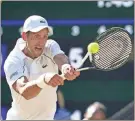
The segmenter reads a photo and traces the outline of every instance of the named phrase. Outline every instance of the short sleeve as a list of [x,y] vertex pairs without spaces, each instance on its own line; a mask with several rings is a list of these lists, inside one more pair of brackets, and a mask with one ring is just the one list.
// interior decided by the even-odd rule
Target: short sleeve
[[24,76],[24,70],[23,65],[18,61],[20,60],[16,60],[12,61],[14,60],[10,61],[6,60],[4,65],[4,69],[7,81],[9,85],[9,86],[13,86],[11,85],[18,79],[23,76]]
[[50,41],[49,46],[50,51],[52,56],[53,57],[58,54],[64,54],[64,53],[61,49],[59,45],[56,41],[52,40],[48,40]]

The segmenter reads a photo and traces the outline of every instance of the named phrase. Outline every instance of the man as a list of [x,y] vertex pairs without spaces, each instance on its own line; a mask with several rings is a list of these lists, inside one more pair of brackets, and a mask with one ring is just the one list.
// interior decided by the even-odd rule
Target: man
[[[7,120],[53,120],[56,109],[57,94],[56,96],[56,94],[57,86],[65,84],[64,83],[64,79],[71,80],[73,80],[81,74],[77,71],[69,64],[67,56],[64,53],[60,48],[57,42],[48,38],[48,34],[52,34],[52,31],[47,22],[43,17],[36,15],[34,15],[27,18],[24,23],[23,29],[22,38],[18,39],[16,44],[14,48],[10,53],[5,62],[4,67],[6,78],[10,88],[13,100],[11,109],[8,111],[7,116]],[[61,70],[62,74],[63,75],[58,75],[58,70]]]
[[84,119],[82,120],[105,120],[106,118],[106,108],[103,104],[99,102],[94,102],[96,103],[91,104],[87,109],[84,115]]

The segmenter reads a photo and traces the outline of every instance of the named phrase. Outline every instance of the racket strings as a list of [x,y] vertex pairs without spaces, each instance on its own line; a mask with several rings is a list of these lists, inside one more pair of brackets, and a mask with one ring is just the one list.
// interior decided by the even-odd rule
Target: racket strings
[[98,53],[93,55],[94,61],[94,63],[97,68],[104,69],[113,69],[118,67],[122,65],[127,59],[128,58],[130,53],[131,53],[132,46],[129,35],[124,31],[120,31],[122,30],[119,31],[109,32],[109,34],[107,33],[102,36],[101,35],[99,39],[100,51]]
[[124,64],[125,58],[127,60],[129,56],[132,49],[131,41],[128,41],[131,39],[124,33],[118,33],[122,35],[120,36],[119,39],[122,43],[123,45],[123,47],[120,54],[116,57],[118,58],[116,58],[112,61],[111,66],[115,67],[118,66],[122,65],[123,62]]
[[[116,57],[116,54],[115,54],[117,51],[117,49],[115,45],[118,43],[112,39],[112,36],[110,36],[106,38],[102,41],[101,42],[100,44],[99,42],[100,46],[100,51],[95,57],[95,61],[97,62],[96,65],[100,68],[106,68],[110,67],[111,60],[115,57]],[[110,40],[112,41],[107,41]],[[99,60],[98,58],[99,55]]]

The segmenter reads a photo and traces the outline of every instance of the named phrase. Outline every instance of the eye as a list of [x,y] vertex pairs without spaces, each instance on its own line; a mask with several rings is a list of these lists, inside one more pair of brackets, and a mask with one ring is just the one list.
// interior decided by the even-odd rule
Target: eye
[[40,39],[40,37],[37,33],[34,37],[34,39],[37,39],[35,40]]
[[45,39],[48,38],[48,35],[45,35],[44,37]]
[[36,40],[41,39],[47,39],[48,37],[48,35],[40,36],[42,35],[36,34],[34,37],[34,39],[38,39]]

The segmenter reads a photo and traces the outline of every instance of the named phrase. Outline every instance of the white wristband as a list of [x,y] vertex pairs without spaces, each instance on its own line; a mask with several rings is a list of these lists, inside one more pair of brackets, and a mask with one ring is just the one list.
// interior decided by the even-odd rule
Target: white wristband
[[56,73],[46,73],[45,75],[45,79],[44,77],[46,83],[48,83],[51,79]]
[[37,82],[37,86],[41,87],[39,88],[44,88],[49,85],[47,85],[47,84],[56,73],[46,73],[42,75],[38,78]]
[[67,68],[70,68],[71,65],[69,64],[64,64],[63,66],[62,64],[61,70],[62,74],[65,74],[67,72]]
[[37,86],[41,88],[45,88],[47,85],[45,82],[45,74],[44,74],[40,76],[37,81]]

